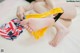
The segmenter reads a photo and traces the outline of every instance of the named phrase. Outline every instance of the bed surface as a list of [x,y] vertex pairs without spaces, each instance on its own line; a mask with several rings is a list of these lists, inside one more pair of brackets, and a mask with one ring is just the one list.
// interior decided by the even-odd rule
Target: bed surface
[[[16,40],[12,41],[7,40],[1,37],[0,38],[0,50],[3,49],[4,49],[4,52],[2,53],[80,53],[80,30],[79,32],[80,26],[80,8],[78,7],[76,8],[77,12],[77,15],[75,19],[74,18],[73,22],[70,27],[70,32],[63,40],[57,47],[52,47],[47,43],[53,38],[50,38],[54,35],[50,32],[55,32],[51,30],[53,29],[49,29],[49,31],[47,31],[47,32],[43,38],[37,41],[32,37],[30,35],[26,30],[23,31],[26,31],[22,33]],[[28,6],[28,2],[26,2],[22,0],[8,0],[6,1],[5,1],[1,3],[0,4],[0,26],[4,23],[8,22],[9,21],[15,17],[16,17],[16,12],[17,6],[22,5],[26,5],[27,4]],[[51,36],[48,36],[49,35]]]

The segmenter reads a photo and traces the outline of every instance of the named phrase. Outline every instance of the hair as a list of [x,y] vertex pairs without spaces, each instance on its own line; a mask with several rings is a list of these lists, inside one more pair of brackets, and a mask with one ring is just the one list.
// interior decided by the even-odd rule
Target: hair
[[25,0],[31,3],[32,1],[36,1],[34,0]]

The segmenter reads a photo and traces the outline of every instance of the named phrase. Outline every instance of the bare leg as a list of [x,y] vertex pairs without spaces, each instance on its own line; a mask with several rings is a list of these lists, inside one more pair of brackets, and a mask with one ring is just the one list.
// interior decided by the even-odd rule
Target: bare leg
[[[55,39],[51,39],[53,40],[49,42],[50,45],[55,47],[56,45],[57,47],[57,43],[58,45],[60,41],[69,33],[68,26],[69,26],[71,22],[69,21],[66,22],[70,22],[66,24],[65,20],[63,24],[63,26],[58,20],[55,25],[56,29],[57,29],[57,33],[55,37],[53,38]],[[64,23],[65,25],[67,27],[64,27]],[[59,26],[59,27],[58,28],[58,26]]]
[[[73,18],[75,18],[76,15],[76,10],[75,7],[79,7],[80,6],[80,2],[67,2],[67,3],[65,3],[63,1],[62,2],[58,2],[58,0],[54,2],[53,0],[46,0],[47,4],[50,5],[53,8],[53,7],[62,7],[64,9],[64,14],[61,16],[62,19],[60,19],[61,23],[58,22],[57,23],[55,23],[55,26],[57,30],[57,33],[54,39],[49,43],[50,45],[55,46],[65,37],[65,35],[67,35],[67,33],[69,32],[68,28],[70,25],[71,24],[71,21]],[[65,20],[62,20],[62,19],[65,19]],[[68,8],[70,8],[69,10]],[[70,13],[72,13],[71,15]],[[56,3],[54,4],[54,3]],[[61,23],[63,23],[61,24]],[[64,24],[62,25],[62,24]],[[60,26],[58,27],[58,26]],[[64,27],[64,26],[66,26]],[[72,9],[72,10],[71,10]],[[70,12],[69,11],[70,11]],[[69,21],[68,21],[69,20]]]
[[31,18],[29,19],[27,20],[29,21],[24,20],[20,23],[24,26],[25,26],[25,28],[29,30],[32,29],[34,31],[41,29],[45,27],[48,27],[53,25],[54,21],[54,19],[50,18],[37,18],[39,19],[35,18]]
[[[49,43],[51,46],[56,46],[64,38],[65,35],[67,35],[68,32],[70,32],[68,31],[68,28],[63,25],[63,24],[58,21],[55,23],[55,26],[57,30],[57,33],[54,39]],[[36,6],[35,7],[36,10],[38,10],[39,9],[39,11],[38,11],[39,13],[44,12],[48,10],[45,7],[39,6],[39,4],[35,4],[38,5],[36,9]],[[39,7],[40,7],[40,8]],[[40,12],[39,11],[40,11]],[[65,24],[66,24],[66,23]]]
[[[28,20],[24,20],[20,23],[24,26],[25,26],[26,29],[30,31],[35,31],[43,28],[46,27],[53,25],[55,21],[54,20],[52,16],[52,18],[48,17],[50,18],[46,17],[48,18],[29,18]],[[30,11],[25,13],[26,14],[27,14],[38,13],[34,11]]]

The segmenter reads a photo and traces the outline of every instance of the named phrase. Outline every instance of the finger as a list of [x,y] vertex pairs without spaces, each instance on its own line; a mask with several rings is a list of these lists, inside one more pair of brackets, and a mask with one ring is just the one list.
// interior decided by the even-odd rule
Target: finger
[[33,30],[29,27],[28,26],[28,31],[32,32]]
[[27,25],[23,26],[27,29],[25,30],[29,30],[27,31],[32,32],[28,26]]
[[20,18],[20,14],[18,13],[15,15],[19,18]]
[[27,23],[28,29],[31,33],[33,30],[29,25],[29,23]]
[[21,18],[24,19],[25,18],[24,15],[25,17],[24,13],[21,13]]
[[23,26],[28,30],[28,26],[26,25]]

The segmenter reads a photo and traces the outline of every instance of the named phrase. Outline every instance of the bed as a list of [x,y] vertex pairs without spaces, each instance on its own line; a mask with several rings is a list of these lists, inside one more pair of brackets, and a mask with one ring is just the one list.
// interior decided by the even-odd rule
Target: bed
[[[0,36],[0,53],[2,52],[5,53],[80,53],[80,33],[79,28],[80,30],[80,23],[79,25],[80,21],[80,8],[78,7],[76,8],[77,12],[77,15],[75,19],[73,21],[70,27],[70,33],[61,41],[63,42],[59,42],[61,43],[56,47],[52,47],[48,44],[49,42],[52,38],[53,35],[54,37],[55,33],[55,29],[54,28],[50,28],[49,31],[46,32],[44,37],[37,41],[31,36],[29,35],[31,34],[27,33],[29,32],[24,29],[24,31],[18,38],[13,41],[7,40],[3,38]],[[23,5],[29,5],[29,3],[23,0],[7,0],[6,2],[6,0],[0,3],[0,26],[4,23],[5,23],[16,17],[16,10],[18,6]],[[54,35],[52,33],[53,31]]]

